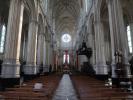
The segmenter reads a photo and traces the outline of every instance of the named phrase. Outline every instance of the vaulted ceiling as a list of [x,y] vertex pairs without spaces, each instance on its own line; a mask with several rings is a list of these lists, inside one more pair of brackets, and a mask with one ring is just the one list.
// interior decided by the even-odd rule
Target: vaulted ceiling
[[[57,39],[60,44],[59,44],[62,50],[63,49],[71,49],[73,47],[73,43],[75,40],[76,30],[77,24],[78,26],[78,21],[80,13],[81,5],[81,0],[51,0],[50,5],[51,3],[52,12],[52,16],[54,20],[55,18],[55,29],[56,37],[59,39]],[[62,43],[61,38],[62,35],[64,34],[66,33],[70,34],[70,35],[72,39],[72,41],[68,44]],[[67,48],[62,48],[65,47]]]

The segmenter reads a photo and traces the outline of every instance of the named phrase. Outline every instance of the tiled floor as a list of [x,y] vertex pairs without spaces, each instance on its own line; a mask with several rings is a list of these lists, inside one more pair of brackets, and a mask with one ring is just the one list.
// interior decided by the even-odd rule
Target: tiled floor
[[54,96],[52,100],[78,100],[77,97],[76,93],[73,86],[69,76],[68,74],[64,74],[57,89]]

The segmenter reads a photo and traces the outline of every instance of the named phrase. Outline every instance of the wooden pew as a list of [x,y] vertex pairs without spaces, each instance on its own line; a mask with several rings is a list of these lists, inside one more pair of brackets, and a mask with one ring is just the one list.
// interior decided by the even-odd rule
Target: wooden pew
[[[1,94],[4,99],[5,100],[51,100],[53,93],[57,87],[59,82],[61,78],[61,77],[55,75],[51,76],[53,75],[49,76],[43,76],[36,78],[36,79],[25,82],[24,81],[24,85],[20,86],[18,85],[13,88],[7,88],[5,92],[0,92],[0,96]],[[43,84],[43,89],[40,91],[34,91],[33,88],[35,83],[37,83],[40,82]]]
[[84,76],[80,75],[82,76],[71,76],[71,78],[73,82],[74,86],[76,89],[78,96],[80,100],[133,100],[133,93],[125,92],[126,91],[119,89],[121,88],[116,88],[116,86],[109,87],[105,86],[105,82],[104,81],[100,81],[96,79],[92,78],[88,76]]

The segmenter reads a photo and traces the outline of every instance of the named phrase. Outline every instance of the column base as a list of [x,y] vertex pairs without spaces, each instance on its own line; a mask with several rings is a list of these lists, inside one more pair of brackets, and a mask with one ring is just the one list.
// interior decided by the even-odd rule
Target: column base
[[112,63],[111,66],[112,70],[111,68],[112,74],[111,72],[112,76],[111,74],[112,79],[115,79],[117,76],[115,69],[116,69],[116,64]]
[[3,63],[2,65],[1,78],[20,78],[20,64],[15,64],[7,63]]
[[1,78],[0,81],[0,91],[5,91],[6,88],[14,87],[15,85],[19,85],[20,83],[20,78]]
[[39,74],[40,74],[40,65],[36,65],[36,73]]
[[36,75],[37,73],[37,66],[33,65],[25,65],[23,71],[24,69],[24,75]]
[[43,73],[46,74],[44,73],[48,74],[49,72],[49,67],[50,66],[46,65],[44,66],[43,67]]
[[96,75],[108,75],[108,66],[105,64],[97,64],[96,66],[95,64]]
[[39,74],[42,74],[43,72],[43,66],[40,66],[39,69]]

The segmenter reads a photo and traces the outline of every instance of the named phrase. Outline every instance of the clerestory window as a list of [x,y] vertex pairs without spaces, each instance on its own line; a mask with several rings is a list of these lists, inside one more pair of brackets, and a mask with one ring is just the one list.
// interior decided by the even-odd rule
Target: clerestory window
[[6,26],[4,25],[3,24],[2,29],[0,35],[0,53],[3,53],[4,51],[5,39],[6,30]]
[[131,31],[129,24],[127,27],[127,34],[128,42],[129,52],[132,53],[133,52],[132,48],[132,44]]

